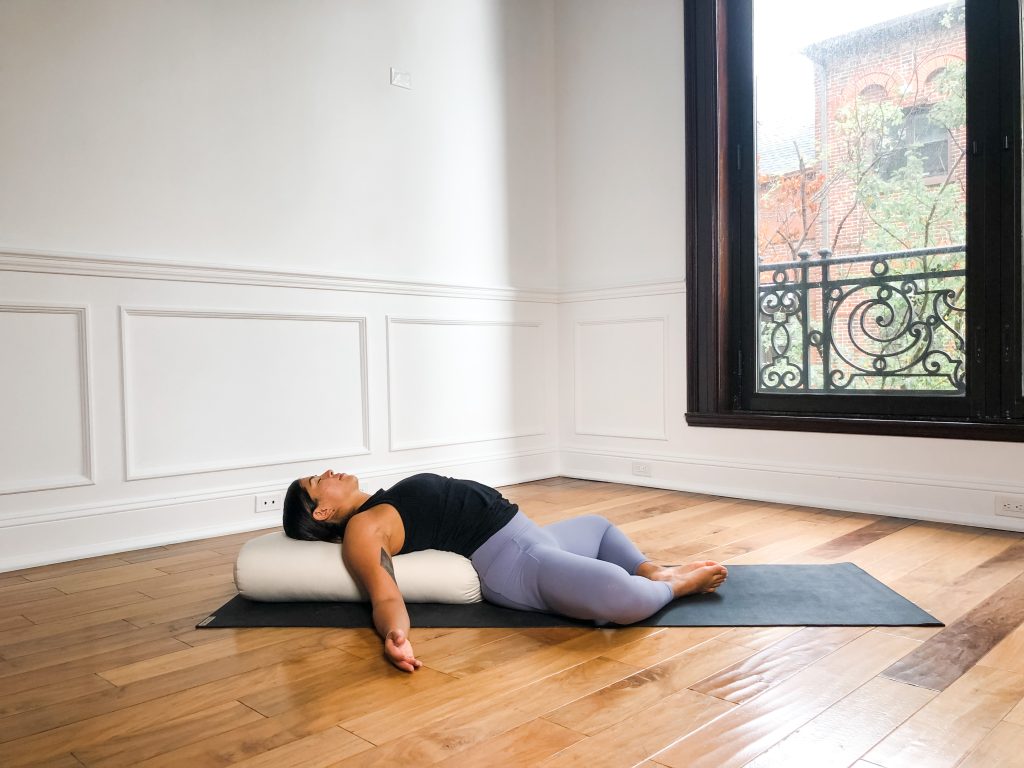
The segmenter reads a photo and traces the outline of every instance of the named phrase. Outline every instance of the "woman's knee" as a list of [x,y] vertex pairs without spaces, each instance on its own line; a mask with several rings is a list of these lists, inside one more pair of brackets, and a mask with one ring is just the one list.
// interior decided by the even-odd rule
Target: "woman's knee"
[[603,620],[619,624],[630,624],[648,617],[662,607],[664,603],[660,600],[660,596],[649,594],[648,590],[626,590],[613,588],[608,590],[602,608]]
[[587,514],[574,519],[582,521],[586,521],[586,524],[596,529],[599,529],[603,531],[614,526],[608,519],[603,516],[594,514]]

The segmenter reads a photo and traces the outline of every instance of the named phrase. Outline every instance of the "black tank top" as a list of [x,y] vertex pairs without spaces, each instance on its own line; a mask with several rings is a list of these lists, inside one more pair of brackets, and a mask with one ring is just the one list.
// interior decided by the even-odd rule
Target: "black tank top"
[[473,481],[450,478],[428,473],[423,473],[406,478],[388,489],[380,489],[358,508],[357,513],[381,504],[390,504],[398,511],[405,530],[404,545],[398,554],[428,549],[451,551],[468,557],[491,536],[507,524],[518,511],[518,506],[505,499],[497,490]]

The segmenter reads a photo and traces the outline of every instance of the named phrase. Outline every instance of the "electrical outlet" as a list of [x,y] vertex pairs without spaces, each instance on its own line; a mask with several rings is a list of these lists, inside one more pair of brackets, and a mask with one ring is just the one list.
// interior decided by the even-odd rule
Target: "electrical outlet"
[[649,463],[645,462],[634,461],[632,464],[632,475],[649,477],[652,475],[651,466]]
[[1024,496],[1019,496],[997,495],[995,498],[995,514],[1002,516],[1020,517],[1024,519]]
[[284,492],[274,492],[272,493],[259,494],[255,496],[255,512],[259,513],[264,512],[279,511],[283,508]]

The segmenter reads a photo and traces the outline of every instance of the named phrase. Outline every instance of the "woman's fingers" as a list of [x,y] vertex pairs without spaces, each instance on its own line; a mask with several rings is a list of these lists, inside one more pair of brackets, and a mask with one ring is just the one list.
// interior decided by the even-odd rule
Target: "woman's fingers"
[[415,658],[412,648],[405,635],[401,630],[395,630],[388,635],[385,641],[385,654],[394,666],[403,671],[412,672],[421,667],[422,663]]

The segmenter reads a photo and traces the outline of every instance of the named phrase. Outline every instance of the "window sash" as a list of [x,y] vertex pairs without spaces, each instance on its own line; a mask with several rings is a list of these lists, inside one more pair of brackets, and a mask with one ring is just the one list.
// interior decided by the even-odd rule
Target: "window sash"
[[[1024,416],[1021,393],[1020,188],[1020,104],[1019,7],[1016,0],[1000,0],[1000,13],[992,14],[991,4],[967,1],[968,144],[979,148],[968,164],[968,308],[971,313],[966,341],[970,364],[966,395],[758,394],[755,385],[756,364],[753,269],[745,269],[736,255],[752,251],[743,245],[755,242],[755,193],[750,0],[686,3],[687,206],[688,344],[688,422],[695,425],[918,434],[979,439],[1024,439],[1024,426],[1014,421]],[[1009,150],[1002,149],[1003,135],[1012,136]],[[1002,340],[1014,339],[1009,354]]]

